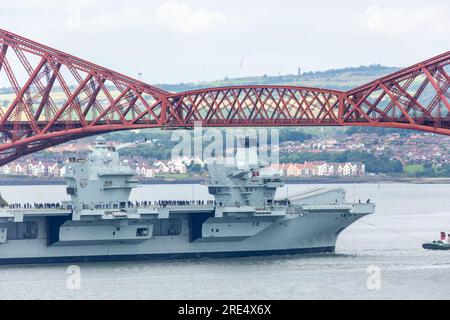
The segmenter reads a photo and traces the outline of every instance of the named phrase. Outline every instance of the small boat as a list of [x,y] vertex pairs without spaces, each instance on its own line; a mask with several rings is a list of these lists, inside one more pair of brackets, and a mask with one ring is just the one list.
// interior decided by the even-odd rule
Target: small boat
[[445,243],[441,241],[434,241],[431,243],[424,243],[422,246],[423,249],[434,250],[450,250],[450,243]]
[[450,250],[450,233],[448,236],[445,232],[441,232],[441,235],[440,240],[434,241],[431,243],[424,243],[422,246],[423,249],[436,250]]

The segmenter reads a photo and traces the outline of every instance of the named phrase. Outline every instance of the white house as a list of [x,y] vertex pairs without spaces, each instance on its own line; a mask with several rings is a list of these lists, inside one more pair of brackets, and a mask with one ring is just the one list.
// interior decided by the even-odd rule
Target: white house
[[348,176],[365,175],[365,168],[364,164],[358,163],[352,163],[348,162],[344,164],[340,164],[338,168],[338,174],[344,176]]
[[151,168],[148,164],[144,163],[140,163],[142,164],[138,164],[136,168],[136,172],[139,176],[147,178],[151,178],[155,176],[155,170]]
[[157,160],[159,161],[154,162],[153,165],[155,172],[155,174],[165,174],[170,173],[170,169],[169,168],[166,164],[161,161]]
[[26,173],[26,165],[17,162],[12,165],[12,174],[17,175],[25,175]]
[[187,172],[187,168],[185,164],[179,159],[180,160],[169,161],[167,164],[170,173],[185,173]]
[[0,168],[0,173],[5,174],[3,175],[7,175],[11,174],[12,166],[14,165],[10,164],[6,164]]
[[63,166],[59,169],[59,176],[61,177],[65,177],[66,171],[66,167],[65,165]]
[[58,164],[58,163],[54,162],[56,163],[48,163],[47,166],[47,174],[50,176],[60,176],[60,168]]
[[45,175],[46,170],[45,166],[42,161],[38,161],[32,160],[33,161],[29,161],[27,165],[27,174],[33,176],[41,176]]

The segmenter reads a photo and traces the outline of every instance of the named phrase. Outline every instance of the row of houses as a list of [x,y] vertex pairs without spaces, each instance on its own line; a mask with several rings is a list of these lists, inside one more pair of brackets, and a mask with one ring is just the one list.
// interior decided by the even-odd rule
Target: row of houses
[[289,141],[281,143],[280,152],[285,153],[296,153],[300,152],[315,153],[327,152],[334,153],[339,153],[351,150],[357,150],[371,153],[376,156],[391,154],[404,164],[417,164],[427,162],[431,162],[438,165],[450,163],[450,154],[449,149],[450,137],[426,133],[419,133],[402,136],[397,133],[393,133],[381,136],[375,133],[356,133],[349,136],[338,138],[330,138],[316,139],[304,142]]
[[313,161],[315,162],[295,163],[274,164],[270,165],[272,170],[283,176],[291,176],[295,177],[304,176],[363,176],[366,174],[365,169],[365,165],[359,162],[355,163],[351,162],[341,163],[328,163],[324,161]]
[[3,165],[0,169],[0,174],[6,175],[23,176],[48,176],[59,177],[65,175],[65,170],[64,165],[56,162],[36,160],[29,160],[27,161],[13,162]]
[[159,161],[159,160],[151,164],[146,162],[142,162],[135,164],[134,168],[135,168],[137,175],[142,177],[149,178],[154,177],[158,175],[175,174],[183,174],[187,173],[187,166],[181,162],[173,161]]
[[159,160],[152,163],[149,163],[144,160],[138,161],[129,160],[133,168],[135,168],[137,174],[142,177],[149,178],[154,177],[158,175],[177,174],[186,174],[189,166],[193,164],[199,165],[203,168],[206,164],[202,159],[198,158],[189,158],[186,157],[178,159],[165,161]]
[[[18,161],[10,163],[0,167],[0,174],[3,175],[25,176],[44,177],[42,176],[55,177],[63,177],[65,174],[65,170],[64,163],[54,161],[36,160],[29,160],[25,161]],[[198,163],[204,167],[204,163],[200,163],[195,159],[179,159],[172,161],[162,161],[158,160],[152,163],[147,162],[143,160],[139,161],[135,161],[131,159],[125,159],[124,161],[136,170],[137,175],[142,177],[149,178],[159,175],[172,174],[183,174],[187,173],[187,167],[193,163]]]
[[[270,169],[284,176],[361,176],[365,175],[365,164],[348,162],[344,163],[330,163],[323,161],[313,161],[315,162],[295,163],[272,164]],[[179,159],[164,161],[158,160],[151,163],[142,159],[125,159],[122,161],[135,169],[138,176],[150,178],[160,175],[175,174],[186,174],[189,166],[195,164],[205,167],[205,163],[200,159],[195,159],[181,158]],[[6,175],[25,176],[38,176],[61,177],[65,176],[65,168],[63,163],[53,161],[37,160],[31,160],[23,161],[24,160],[10,163],[0,167],[0,174]]]

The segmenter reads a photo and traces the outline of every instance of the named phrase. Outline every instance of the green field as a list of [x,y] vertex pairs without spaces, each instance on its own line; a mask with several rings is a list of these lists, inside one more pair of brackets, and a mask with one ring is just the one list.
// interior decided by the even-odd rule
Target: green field
[[408,174],[414,175],[418,172],[423,172],[424,170],[424,168],[422,164],[416,164],[412,165],[406,165],[402,168],[404,168],[404,172]]
[[404,166],[404,173],[408,175],[412,175],[423,174],[426,176],[434,175],[437,174],[441,174],[442,169],[441,168],[434,165],[430,168],[425,168],[423,164],[415,164],[413,165],[408,165]]

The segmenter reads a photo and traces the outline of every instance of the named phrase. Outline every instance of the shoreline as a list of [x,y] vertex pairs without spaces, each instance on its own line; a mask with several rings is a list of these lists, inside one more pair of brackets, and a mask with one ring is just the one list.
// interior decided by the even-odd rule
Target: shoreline
[[[312,177],[304,178],[292,177],[284,179],[286,184],[352,184],[375,183],[400,183],[423,184],[450,184],[450,178],[430,178],[424,177],[420,178],[412,177],[374,177],[370,176],[368,177]],[[0,177],[0,186],[16,186],[39,185],[65,185],[65,180],[62,178],[27,177],[7,177],[9,178]],[[163,178],[139,179],[139,183],[143,185],[170,184],[202,184],[207,178],[195,177],[193,178],[179,179]]]

